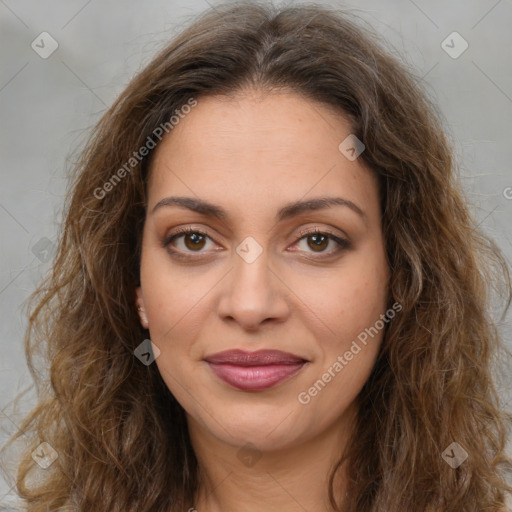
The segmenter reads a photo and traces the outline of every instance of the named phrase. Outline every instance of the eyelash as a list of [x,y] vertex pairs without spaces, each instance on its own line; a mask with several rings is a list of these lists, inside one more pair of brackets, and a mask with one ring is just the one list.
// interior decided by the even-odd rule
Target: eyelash
[[[337,243],[338,245],[337,249],[329,251],[315,253],[321,256],[314,256],[315,258],[328,257],[333,256],[344,250],[348,250],[351,246],[348,241],[326,230],[320,230],[318,227],[311,230],[305,230],[299,233],[299,237],[295,243],[296,243],[309,236],[319,235],[323,235]],[[194,256],[189,256],[190,252],[186,253],[172,249],[169,247],[172,242],[178,238],[188,234],[198,234],[211,240],[211,237],[207,233],[200,229],[189,226],[184,228],[180,228],[177,232],[165,238],[162,243],[163,247],[167,249],[172,256],[180,259],[189,260],[197,257]],[[202,251],[190,251],[199,253]]]

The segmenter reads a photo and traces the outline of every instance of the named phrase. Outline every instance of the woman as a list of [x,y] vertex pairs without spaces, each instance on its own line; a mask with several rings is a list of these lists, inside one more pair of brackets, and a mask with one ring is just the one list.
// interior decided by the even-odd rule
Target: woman
[[[501,410],[491,373],[491,361],[502,345],[489,311],[493,283],[501,282],[510,303],[510,277],[498,249],[476,227],[455,177],[450,149],[434,112],[412,76],[346,15],[312,5],[276,10],[255,4],[217,7],[181,33],[130,84],[98,124],[76,169],[54,271],[35,297],[26,347],[29,365],[39,343],[48,344],[51,383],[18,433],[37,432],[19,467],[18,490],[30,511],[267,511],[500,511],[512,489],[504,478],[512,463],[505,453],[508,416]],[[27,484],[34,473],[41,481]]]

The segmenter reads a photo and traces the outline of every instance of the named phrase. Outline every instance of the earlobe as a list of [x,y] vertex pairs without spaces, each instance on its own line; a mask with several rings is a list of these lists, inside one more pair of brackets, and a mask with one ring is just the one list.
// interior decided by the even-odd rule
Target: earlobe
[[144,305],[144,301],[143,299],[141,287],[137,287],[136,290],[136,304],[141,324],[142,325],[144,329],[148,329],[149,325]]

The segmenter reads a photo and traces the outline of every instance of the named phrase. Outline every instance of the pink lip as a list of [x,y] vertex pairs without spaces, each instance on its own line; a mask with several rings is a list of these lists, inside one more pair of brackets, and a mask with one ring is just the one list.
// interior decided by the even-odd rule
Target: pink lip
[[289,378],[300,370],[307,361],[299,357],[289,353],[273,350],[262,350],[254,352],[247,352],[240,350],[230,350],[215,354],[206,358],[210,367],[217,376],[225,382],[238,389],[249,391],[255,391],[269,388]]

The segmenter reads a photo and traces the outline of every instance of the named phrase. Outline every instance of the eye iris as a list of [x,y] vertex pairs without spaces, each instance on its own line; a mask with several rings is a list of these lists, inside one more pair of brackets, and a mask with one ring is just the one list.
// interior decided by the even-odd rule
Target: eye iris
[[315,250],[321,250],[325,249],[328,243],[328,239],[329,238],[324,235],[318,234],[313,234],[315,235],[310,235],[308,238],[309,241],[313,240],[314,246],[309,246]]
[[[204,245],[205,241],[205,237],[202,235],[198,233],[191,233],[185,235],[185,245],[186,245],[188,249],[201,249]],[[189,244],[190,240],[192,243],[192,245]]]

